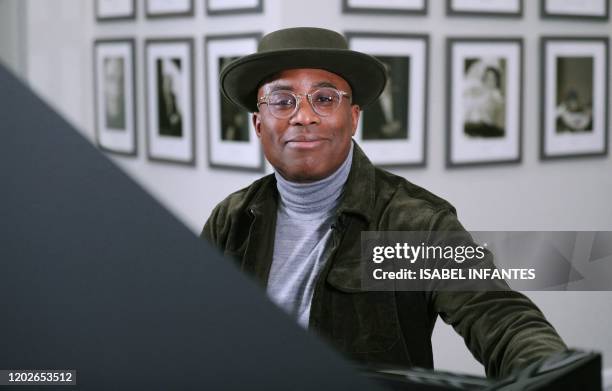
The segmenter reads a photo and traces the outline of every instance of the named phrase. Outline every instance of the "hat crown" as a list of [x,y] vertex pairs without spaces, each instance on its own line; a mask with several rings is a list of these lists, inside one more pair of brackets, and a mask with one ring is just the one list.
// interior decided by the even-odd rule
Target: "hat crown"
[[341,49],[348,50],[348,45],[346,39],[340,34],[334,31],[320,28],[306,27],[299,27],[297,28],[291,28],[280,30],[270,33],[263,37],[258,46],[258,53],[280,50],[311,49],[331,49],[336,50]]
[[345,79],[352,89],[352,103],[364,107],[376,99],[382,91],[386,82],[386,70],[382,63],[370,55],[349,49],[347,41],[342,35],[334,31],[315,27],[298,27],[284,29],[269,33],[261,39],[256,53],[241,57],[226,65],[222,70],[220,76],[221,89],[225,97],[234,103],[251,112],[257,111],[258,91],[263,81],[278,73],[288,69],[324,69]]

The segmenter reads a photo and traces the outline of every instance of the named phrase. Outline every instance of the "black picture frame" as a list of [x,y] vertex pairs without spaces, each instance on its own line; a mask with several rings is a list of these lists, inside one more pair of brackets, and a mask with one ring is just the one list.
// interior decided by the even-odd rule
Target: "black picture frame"
[[602,0],[605,7],[605,11],[603,15],[589,15],[577,13],[552,13],[547,11],[546,6],[548,0],[540,0],[540,14],[542,19],[566,19],[577,20],[606,21],[609,19],[610,9],[610,0]]
[[[605,36],[541,36],[540,41],[540,113],[540,140],[539,156],[541,161],[550,161],[563,159],[586,158],[599,158],[608,156],[609,146],[609,82],[610,78],[609,57],[609,38]],[[547,108],[549,104],[549,87],[547,83],[547,75],[550,70],[547,65],[547,51],[554,43],[571,44],[599,43],[603,44],[602,64],[603,70],[602,80],[596,80],[594,71],[592,84],[594,89],[598,86],[603,86],[603,91],[600,95],[603,102],[598,106],[603,108],[603,112],[598,121],[595,116],[591,116],[593,136],[597,132],[594,124],[599,121],[602,133],[601,150],[594,150],[589,152],[579,151],[564,153],[551,153],[550,148],[553,137],[549,137],[552,130],[548,124],[551,114]],[[555,93],[558,94],[558,70],[554,69],[557,77],[554,88]],[[576,57],[584,59],[584,53],[578,53]],[[595,68],[595,55],[592,62]],[[595,101],[591,106],[596,105]],[[594,90],[592,95],[596,95]],[[598,139],[593,137],[594,141]],[[578,146],[574,143],[574,147]]]
[[[138,135],[136,73],[135,39],[130,37],[122,38],[114,38],[98,39],[94,40],[93,49],[93,76],[95,136],[96,144],[103,151],[123,156],[134,157],[138,155]],[[131,73],[131,80],[125,80],[125,76],[126,72],[122,72],[124,90],[120,93],[125,94],[127,87],[131,88],[131,95],[132,99],[127,99],[123,95],[123,103],[127,104],[127,108],[123,110],[122,116],[125,129],[115,130],[108,130],[102,123],[103,114],[100,106],[104,98],[101,96],[102,86],[100,86],[100,74],[101,70],[99,64],[100,55],[99,51],[104,46],[111,45],[127,45],[128,49],[128,54],[124,57],[132,63],[123,68]],[[121,135],[122,130],[130,134]],[[113,143],[113,135],[115,139]]]
[[342,13],[347,14],[368,14],[391,15],[427,15],[428,11],[428,4],[429,0],[423,0],[423,7],[405,8],[399,8],[381,7],[380,4],[385,0],[372,0],[372,7],[358,7],[350,5],[350,0],[342,0]]
[[131,12],[126,13],[122,13],[111,15],[106,15],[100,14],[100,2],[103,0],[95,0],[94,7],[95,20],[102,23],[106,22],[123,21],[135,20],[137,12],[137,4],[136,0],[124,0],[131,4]]
[[252,14],[263,13],[264,9],[263,0],[257,0],[257,4],[253,7],[240,7],[217,9],[212,9],[210,5],[210,0],[205,0],[206,6],[206,14],[210,16],[232,15],[245,14]]
[[453,8],[453,0],[446,0],[446,13],[448,16],[485,17],[492,17],[515,18],[522,18],[524,11],[524,0],[517,0],[518,2],[519,10],[516,12],[502,12],[498,11],[476,10],[462,10]]
[[151,12],[150,7],[150,1],[154,0],[145,0],[145,15],[147,19],[156,19],[171,18],[190,17],[194,16],[195,12],[194,10],[195,6],[194,4],[194,0],[188,0],[189,4],[189,9],[185,11],[167,12]]
[[[524,90],[523,86],[524,80],[524,45],[522,37],[502,37],[490,38],[468,37],[449,37],[446,42],[447,64],[446,74],[448,89],[446,105],[447,116],[446,137],[446,168],[452,168],[494,166],[520,164],[522,160],[523,151],[524,103]],[[517,54],[514,69],[516,85],[518,85],[518,89],[514,94],[513,105],[516,115],[515,119],[516,127],[516,141],[508,144],[516,150],[516,154],[509,154],[513,157],[503,158],[477,159],[457,159],[453,154],[453,141],[457,118],[454,102],[457,81],[453,76],[455,61],[453,54],[453,47],[461,44],[484,44],[494,44],[496,49],[508,56],[505,60],[506,64],[510,58],[508,50],[501,49],[504,44],[512,46],[516,44]],[[506,88],[513,83],[505,82]],[[466,133],[462,115],[461,122]],[[508,106],[504,103],[505,113]],[[504,130],[508,123],[506,120]],[[496,148],[500,150],[504,146]],[[504,135],[511,133],[507,131]],[[506,69],[506,74],[510,73]],[[510,101],[505,98],[505,102]],[[509,117],[504,114],[504,118]],[[468,57],[460,57],[466,59]]]
[[[194,39],[190,37],[178,37],[174,38],[149,38],[145,40],[145,79],[146,121],[145,119],[146,129],[145,135],[147,154],[147,159],[154,162],[159,162],[170,163],[188,166],[195,166],[196,160],[196,126],[194,80],[195,70],[194,45]],[[186,93],[189,99],[189,103],[185,107],[191,112],[181,116],[184,118],[188,118],[191,125],[190,127],[186,126],[181,130],[186,130],[185,137],[189,136],[188,142],[189,146],[185,149],[189,155],[187,159],[175,156],[170,156],[162,157],[152,152],[153,144],[155,140],[151,135],[153,122],[151,116],[159,113],[153,113],[153,108],[157,105],[151,102],[152,97],[157,98],[157,83],[151,82],[151,78],[156,72],[151,69],[150,58],[150,52],[155,46],[162,45],[170,46],[174,44],[179,45],[186,45],[187,51],[185,62],[189,65],[189,71],[187,74],[187,83],[188,87]]]
[[[238,57],[254,53],[262,36],[261,32],[251,32],[249,33],[208,35],[204,37],[204,68],[205,82],[207,94],[206,99],[207,148],[208,166],[215,169],[221,169],[252,172],[265,172],[265,160],[260,141],[256,136],[251,120],[251,114],[243,109],[228,102],[221,95],[221,91],[219,87],[219,72],[221,68],[220,61],[222,57]],[[244,141],[244,137],[234,140],[214,137],[224,131],[223,127],[222,112],[224,105],[229,107],[235,115],[244,114],[244,118],[248,139]],[[212,54],[214,48],[223,51],[223,56]],[[226,46],[221,44],[225,42],[234,42],[231,50]],[[236,51],[235,46],[243,43],[244,49]],[[219,42],[219,46],[214,45]]]
[[[375,165],[388,168],[419,168],[427,166],[427,154],[428,126],[430,39],[428,34],[383,33],[358,31],[346,31],[345,35],[351,49],[364,52],[374,56],[385,57],[402,57],[409,58],[408,62],[406,82],[408,86],[406,93],[406,137],[389,139],[371,138],[363,139],[363,128],[366,123],[365,117],[374,106],[375,102],[365,108],[361,115],[359,129],[356,135],[361,146]],[[395,40],[411,48],[405,51],[400,44],[394,45],[388,44],[394,48],[384,48],[377,44],[374,53],[366,47],[354,47],[353,44],[361,38],[374,41],[378,40],[383,44]],[[401,161],[394,157],[398,154],[406,154],[406,158]],[[420,95],[417,86],[420,81],[422,89]],[[416,145],[410,144],[416,141]],[[421,110],[417,108],[422,105]]]

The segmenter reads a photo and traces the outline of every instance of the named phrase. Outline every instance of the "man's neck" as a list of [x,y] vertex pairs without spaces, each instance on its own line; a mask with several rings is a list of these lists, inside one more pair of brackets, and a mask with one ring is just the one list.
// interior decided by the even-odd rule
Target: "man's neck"
[[353,154],[353,145],[351,142],[351,146],[346,158],[337,170],[327,177],[317,181],[306,183],[299,183],[286,180],[280,173],[275,172],[277,184],[277,188],[281,197],[281,202],[284,207],[289,210],[296,213],[305,214],[328,212],[336,206],[341,195],[351,167]]

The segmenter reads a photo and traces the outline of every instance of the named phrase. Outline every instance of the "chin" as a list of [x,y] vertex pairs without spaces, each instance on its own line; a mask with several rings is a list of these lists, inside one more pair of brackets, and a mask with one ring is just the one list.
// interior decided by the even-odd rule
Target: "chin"
[[328,174],[320,170],[318,170],[312,167],[306,167],[297,170],[295,169],[291,170],[283,171],[281,173],[285,179],[296,182],[312,182],[320,180],[326,177]]

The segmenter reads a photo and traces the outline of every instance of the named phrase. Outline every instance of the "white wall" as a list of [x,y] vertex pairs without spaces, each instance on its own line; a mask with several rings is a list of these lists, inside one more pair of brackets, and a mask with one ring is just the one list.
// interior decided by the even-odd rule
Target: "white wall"
[[25,3],[12,0],[0,0],[0,62],[5,65],[17,75],[22,76],[26,66],[25,62],[26,58],[25,41]]
[[[88,139],[93,140],[92,42],[97,38],[133,36],[137,38],[138,142],[139,156],[134,158],[112,156],[113,160],[178,216],[195,234],[199,232],[213,206],[231,192],[252,182],[259,175],[208,168],[206,153],[206,120],[203,61],[203,36],[210,33],[268,32],[283,27],[309,25],[352,31],[426,33],[430,35],[428,164],[426,168],[393,171],[449,200],[457,207],[461,221],[470,230],[612,230],[612,157],[548,162],[538,161],[539,128],[539,36],[544,35],[611,35],[612,22],[585,22],[540,20],[539,1],[526,0],[523,19],[451,18],[445,16],[445,0],[430,0],[429,16],[391,16],[341,15],[340,0],[265,0],[265,15],[253,15],[208,17],[204,15],[204,0],[196,0],[196,17],[149,21],[144,18],[144,1],[138,1],[138,16],[136,21],[99,24],[94,21],[92,0],[27,0],[27,75],[32,87],[76,126]],[[520,165],[449,170],[444,167],[446,70],[445,37],[466,36],[516,36],[524,38],[524,136],[523,161]],[[196,167],[192,168],[149,162],[145,158],[143,40],[148,37],[189,36],[195,38]],[[612,292],[537,292],[529,294],[549,317],[569,345],[603,351],[605,365],[612,368],[612,336],[608,330],[612,324]],[[450,328],[439,324],[434,332],[435,356],[437,368],[475,373],[484,373]]]

